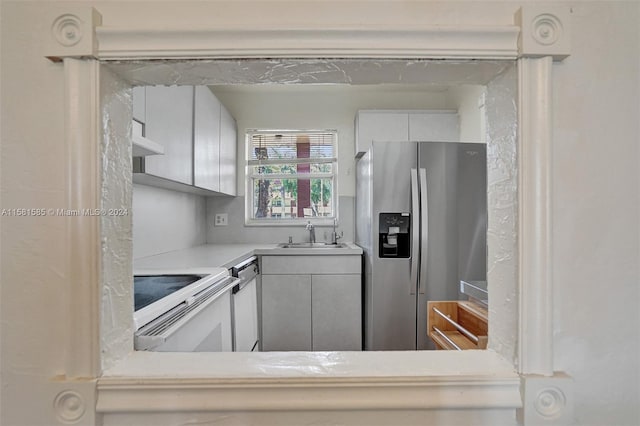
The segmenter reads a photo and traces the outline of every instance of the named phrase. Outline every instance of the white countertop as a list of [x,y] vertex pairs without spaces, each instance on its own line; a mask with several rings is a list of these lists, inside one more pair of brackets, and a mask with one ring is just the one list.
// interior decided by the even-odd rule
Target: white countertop
[[256,255],[362,255],[362,249],[352,243],[345,243],[346,247],[342,248],[323,249],[313,248],[306,249],[300,248],[283,248],[275,244],[208,244],[169,252],[137,259],[134,260],[134,272],[172,268],[173,269],[186,269],[220,267],[229,268],[250,256]]

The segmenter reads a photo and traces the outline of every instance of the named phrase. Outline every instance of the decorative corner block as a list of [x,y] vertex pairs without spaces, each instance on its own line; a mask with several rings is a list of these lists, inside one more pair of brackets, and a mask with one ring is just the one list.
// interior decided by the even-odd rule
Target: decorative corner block
[[551,56],[556,60],[561,60],[570,55],[571,43],[570,8],[566,7],[556,7],[546,4],[526,4],[515,13],[515,24],[520,27],[520,35],[518,41],[519,57],[534,57]]
[[557,372],[552,376],[528,375],[521,375],[521,393],[523,401],[523,407],[517,411],[519,424],[526,426],[565,426],[573,423],[573,381],[571,377],[561,372]]
[[98,48],[98,44],[95,32],[96,27],[100,26],[102,22],[102,17],[98,11],[91,7],[78,7],[74,8],[60,9],[56,12],[51,13],[47,17],[48,21],[45,25],[49,32],[45,47],[45,56],[56,63],[66,57],[97,57]]
[[56,422],[52,424],[61,425],[68,425],[87,426],[96,424],[96,416],[95,412],[96,398],[96,379],[88,379],[68,380],[65,376],[52,378],[47,386],[47,393],[49,393],[52,399],[51,405]]

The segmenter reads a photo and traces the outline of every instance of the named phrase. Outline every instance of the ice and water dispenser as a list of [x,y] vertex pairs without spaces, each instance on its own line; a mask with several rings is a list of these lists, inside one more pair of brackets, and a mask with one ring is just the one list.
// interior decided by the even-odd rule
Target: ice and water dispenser
[[379,213],[379,257],[384,258],[410,258],[410,213]]

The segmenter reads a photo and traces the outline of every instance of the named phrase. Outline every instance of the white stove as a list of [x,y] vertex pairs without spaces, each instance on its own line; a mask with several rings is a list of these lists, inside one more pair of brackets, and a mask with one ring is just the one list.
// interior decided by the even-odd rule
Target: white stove
[[134,308],[135,350],[170,351],[223,351],[231,349],[231,290],[240,280],[230,277],[226,268],[190,268],[188,269],[158,269],[136,270],[134,277]]

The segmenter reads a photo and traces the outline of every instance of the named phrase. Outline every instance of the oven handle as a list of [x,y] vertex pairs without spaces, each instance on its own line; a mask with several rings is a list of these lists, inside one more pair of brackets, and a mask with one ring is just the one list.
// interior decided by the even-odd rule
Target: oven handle
[[223,287],[219,289],[204,290],[200,293],[184,302],[143,327],[135,333],[135,350],[151,350],[162,344],[192,318],[209,305],[231,290],[240,283],[240,279],[229,277]]

